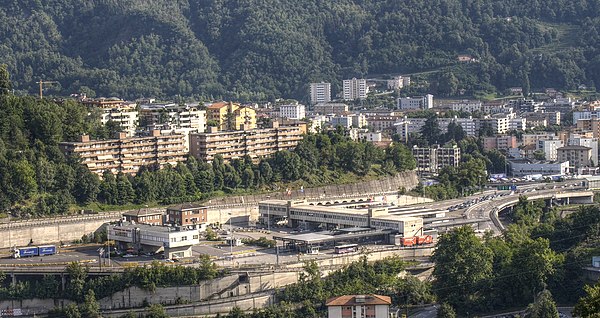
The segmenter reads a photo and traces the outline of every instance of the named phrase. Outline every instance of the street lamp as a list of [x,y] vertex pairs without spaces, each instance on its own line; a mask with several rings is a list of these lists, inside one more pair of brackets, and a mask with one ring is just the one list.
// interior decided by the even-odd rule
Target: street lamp
[[[270,233],[270,206],[268,202],[267,203],[267,222],[268,230]],[[270,198],[270,196],[267,196],[267,200],[271,199]]]
[[234,234],[232,224],[232,213],[230,212],[228,212],[230,224],[231,237],[230,238],[230,250],[231,264],[232,268],[234,267],[233,254],[233,250]]

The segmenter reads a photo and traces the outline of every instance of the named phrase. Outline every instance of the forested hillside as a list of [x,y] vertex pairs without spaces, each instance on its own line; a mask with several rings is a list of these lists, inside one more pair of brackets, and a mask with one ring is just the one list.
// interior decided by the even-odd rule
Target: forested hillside
[[[57,0],[35,1],[3,0],[0,9],[0,55],[13,75],[15,89],[35,92],[35,82],[40,78],[59,81],[48,93],[64,94],[82,91],[104,96],[141,97],[191,96],[211,98],[262,99],[277,97],[306,98],[307,83],[314,81],[331,81],[338,90],[341,79],[354,76],[439,70],[429,82],[431,91],[444,95],[453,95],[458,90],[436,85],[438,81],[458,80],[458,89],[465,89],[467,93],[500,90],[513,86],[571,89],[583,84],[590,86],[600,86],[600,35],[599,0],[558,0],[536,1],[501,0],[403,0],[270,0],[176,0],[168,1],[146,0]],[[480,61],[456,68],[457,54],[470,54]]]

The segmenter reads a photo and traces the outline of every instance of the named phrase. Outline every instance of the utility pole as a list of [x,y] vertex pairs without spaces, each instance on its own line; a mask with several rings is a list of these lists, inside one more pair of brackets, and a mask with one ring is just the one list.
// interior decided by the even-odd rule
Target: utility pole
[[44,81],[41,79],[37,82],[35,83],[39,84],[39,95],[41,100],[43,97],[43,85],[46,84],[55,84],[59,82],[55,81]]

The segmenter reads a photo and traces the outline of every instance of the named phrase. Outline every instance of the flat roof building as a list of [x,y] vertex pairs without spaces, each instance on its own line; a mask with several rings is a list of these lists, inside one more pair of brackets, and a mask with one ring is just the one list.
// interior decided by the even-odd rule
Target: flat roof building
[[208,217],[207,213],[208,209],[206,206],[202,206],[188,203],[185,203],[167,208],[166,212],[167,222],[168,223],[174,226],[190,226],[194,228],[200,228],[202,225],[207,223]]
[[163,225],[164,212],[160,210],[148,209],[139,209],[136,211],[128,211],[123,213],[123,217],[125,221],[134,224],[142,224],[159,225]]
[[389,308],[391,304],[391,298],[387,296],[373,295],[345,295],[343,296],[328,298],[325,304],[328,309],[328,318],[389,318],[390,316]]
[[108,171],[114,174],[121,172],[127,174],[135,174],[141,166],[150,165],[157,165],[162,167],[168,164],[174,166],[181,162],[186,160],[187,153],[185,150],[185,136],[180,134],[175,134],[161,135],[159,131],[152,131],[152,135],[144,137],[127,137],[125,133],[119,133],[117,139],[101,140],[90,140],[88,135],[81,136],[79,141],[75,142],[62,142],[58,145],[64,153],[68,155],[75,155],[82,159],[82,164],[86,165],[91,172],[102,175],[104,171]]
[[165,258],[179,258],[192,256],[192,246],[199,243],[199,234],[198,230],[190,230],[186,228],[157,226],[142,224],[121,223],[117,225],[110,225],[107,227],[109,240],[115,240],[119,248],[124,250],[131,248],[142,251],[156,253],[164,250]]
[[220,155],[227,161],[241,158],[247,155],[256,161],[269,156],[278,151],[294,149],[302,139],[306,131],[306,127],[301,125],[295,126],[281,126],[276,122],[272,122],[272,128],[243,130],[237,131],[216,131],[210,128],[208,133],[190,134],[190,154],[200,160],[208,162],[213,162],[215,155]]

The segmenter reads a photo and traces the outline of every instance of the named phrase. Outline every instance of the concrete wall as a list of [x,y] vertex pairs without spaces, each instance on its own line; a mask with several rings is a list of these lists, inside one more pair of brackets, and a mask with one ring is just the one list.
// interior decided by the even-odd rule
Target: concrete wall
[[[418,176],[413,172],[405,172],[392,177],[355,184],[340,185],[306,189],[302,193],[297,189],[293,190],[290,195],[283,193],[278,193],[220,198],[211,200],[205,204],[211,206],[208,216],[208,223],[214,223],[218,222],[225,223],[229,222],[228,212],[232,215],[234,224],[247,224],[258,219],[258,202],[270,198],[290,199],[305,198],[318,198],[322,196],[333,197],[337,196],[346,197],[354,195],[374,195],[390,191],[395,191],[401,188],[412,189],[418,184]],[[101,227],[106,222],[119,220],[125,211],[103,212],[96,215],[81,215],[10,222],[11,223],[0,224],[0,237],[7,238],[0,240],[0,248],[8,248],[14,246],[25,246],[32,240],[36,245],[57,243],[61,241],[66,242],[79,239],[85,234],[93,233]],[[399,203],[408,202],[403,198]],[[165,210],[159,208],[151,210]]]
[[56,307],[66,306],[74,302],[69,300],[59,299],[41,299],[33,298],[35,299],[13,300],[4,300],[0,301],[0,309],[20,309],[24,315],[29,315],[31,316],[39,314],[43,314]]
[[[196,317],[208,315],[214,315],[218,313],[224,314],[228,313],[234,307],[238,307],[245,311],[251,311],[254,309],[260,309],[273,304],[275,301],[273,292],[267,292],[269,293],[264,293],[248,295],[243,297],[239,297],[235,299],[223,299],[207,301],[192,304],[169,306],[165,308],[168,315],[172,317],[183,316],[192,317]],[[131,311],[140,316],[145,312],[145,308],[128,310],[102,311],[102,317],[119,317]]]
[[153,292],[136,287],[132,287],[99,300],[100,308],[105,310],[142,307],[145,302],[150,303],[159,303],[165,305],[175,305],[178,298],[180,302],[186,303],[229,298],[243,296],[252,293],[264,292],[298,282],[299,272],[280,272],[278,273],[271,273],[254,275],[240,281],[240,275],[235,274],[205,282],[199,285],[175,287],[170,287],[158,288]]

